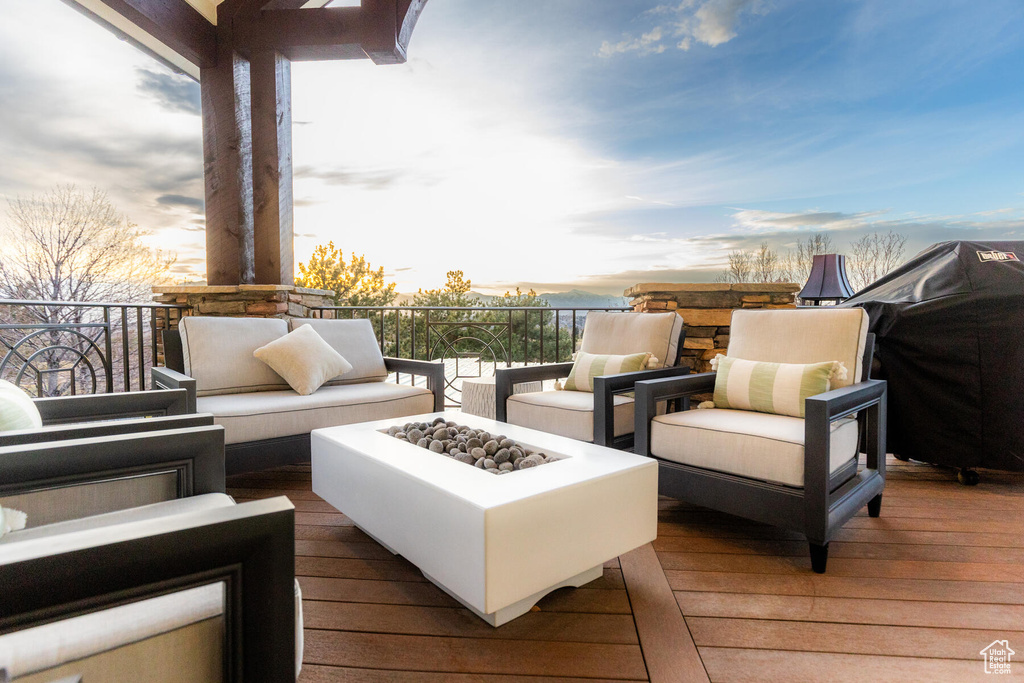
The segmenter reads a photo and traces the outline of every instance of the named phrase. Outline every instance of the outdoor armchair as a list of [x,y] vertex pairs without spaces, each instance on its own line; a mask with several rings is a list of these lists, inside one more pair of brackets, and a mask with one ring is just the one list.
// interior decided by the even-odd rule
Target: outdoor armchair
[[573,371],[573,362],[497,369],[495,373],[496,415],[497,420],[614,448],[627,448],[633,444],[633,399],[630,394],[636,381],[685,375],[690,369],[677,366],[685,332],[682,318],[675,313],[590,312],[587,317],[579,350],[583,353],[621,355],[649,352],[655,360],[653,369],[594,377],[593,391],[547,391],[513,394],[514,385],[525,382],[566,378]]
[[297,589],[294,580],[294,507],[283,497],[236,505],[224,492],[223,428],[210,425],[196,427],[0,447],[0,505],[28,513],[28,527],[0,538],[0,664],[15,681],[50,681],[82,675],[83,680],[214,681],[281,681],[295,678]]
[[[636,453],[654,457],[659,461],[659,494],[803,533],[809,541],[812,569],[822,574],[826,568],[829,542],[841,526],[867,504],[870,516],[879,516],[885,480],[886,383],[869,379],[873,344],[866,314],[860,309],[808,309],[783,311],[734,311],[728,356],[751,361],[798,364],[842,361],[849,372],[846,379],[834,378],[829,391],[804,399],[804,417],[722,408],[687,410],[690,395],[716,391],[716,372],[636,383]],[[685,410],[658,416],[655,405],[675,398]],[[866,452],[866,467],[857,471],[860,452]]]
[[195,413],[195,400],[189,400],[189,389],[185,388],[131,392],[32,399],[44,424],[41,429],[28,429],[0,432],[0,446],[76,438],[165,429],[173,427],[197,426],[206,422],[193,420],[189,415]]

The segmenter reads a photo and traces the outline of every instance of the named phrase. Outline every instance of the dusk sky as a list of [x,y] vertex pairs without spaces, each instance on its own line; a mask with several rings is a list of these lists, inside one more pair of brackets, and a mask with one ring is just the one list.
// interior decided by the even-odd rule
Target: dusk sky
[[[722,270],[728,251],[767,241],[783,251],[814,232],[829,231],[840,251],[866,232],[895,230],[909,236],[908,256],[933,242],[952,239],[1024,239],[1024,3],[1019,0],[924,1],[690,0],[666,5],[639,0],[429,0],[413,35],[407,65],[375,66],[368,61],[293,64],[296,259],[305,261],[316,244],[330,240],[383,266],[402,292],[441,286],[447,269],[463,269],[477,291],[499,293],[519,285],[545,291],[577,288],[616,294],[635,282],[712,280]],[[56,0],[0,0],[0,196],[12,198],[45,191],[59,183],[98,186],[135,222],[153,232],[151,243],[178,253],[175,280],[204,278],[202,151],[198,84],[170,71]]]

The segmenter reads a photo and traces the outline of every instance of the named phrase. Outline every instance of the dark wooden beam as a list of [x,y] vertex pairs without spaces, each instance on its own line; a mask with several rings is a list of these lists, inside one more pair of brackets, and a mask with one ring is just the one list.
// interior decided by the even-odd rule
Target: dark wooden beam
[[230,42],[224,42],[216,67],[201,70],[206,217],[207,279],[209,285],[254,284],[254,264],[252,153],[250,102],[249,63],[242,56],[230,49]]
[[217,58],[217,42],[215,26],[184,0],[100,0],[104,4],[200,68],[213,67]]
[[294,284],[293,259],[292,132],[290,77],[290,61],[279,53],[268,51],[252,53],[250,60],[253,184],[255,284]]
[[361,47],[361,24],[362,8],[358,7],[272,10],[259,13],[236,28],[236,46],[240,49],[251,52],[276,50],[293,61],[323,59],[358,59],[366,56]]

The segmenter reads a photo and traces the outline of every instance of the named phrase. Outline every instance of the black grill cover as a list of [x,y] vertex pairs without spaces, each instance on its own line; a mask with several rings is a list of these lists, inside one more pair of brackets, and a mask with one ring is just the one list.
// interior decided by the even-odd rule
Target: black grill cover
[[1024,262],[1024,241],[982,242],[955,241],[932,245],[900,268],[846,300],[842,305],[864,307],[871,319],[871,331],[876,334],[876,356],[882,367],[874,376],[888,381],[888,450],[899,455],[939,465],[1024,471]]

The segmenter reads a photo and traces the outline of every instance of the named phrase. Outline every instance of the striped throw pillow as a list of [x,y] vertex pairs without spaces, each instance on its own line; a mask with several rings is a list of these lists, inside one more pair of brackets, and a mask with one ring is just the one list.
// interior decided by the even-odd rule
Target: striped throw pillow
[[832,378],[845,378],[846,368],[840,361],[830,361],[808,364],[775,363],[750,361],[719,355],[713,363],[717,369],[713,402],[716,408],[747,410],[805,418],[805,399],[830,390]]
[[593,393],[593,377],[639,371],[646,368],[650,353],[640,353],[625,355],[604,355],[590,354],[582,351],[577,353],[571,372],[564,385],[564,389],[568,391],[579,391]]

